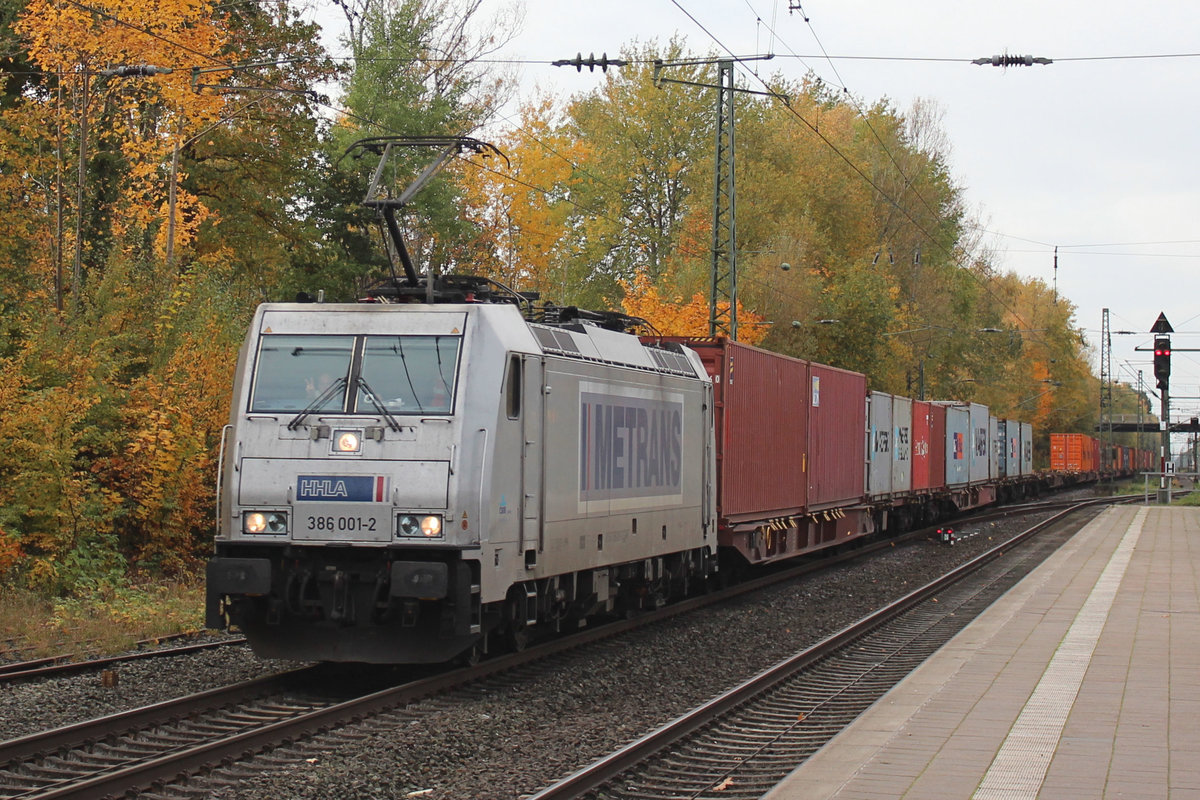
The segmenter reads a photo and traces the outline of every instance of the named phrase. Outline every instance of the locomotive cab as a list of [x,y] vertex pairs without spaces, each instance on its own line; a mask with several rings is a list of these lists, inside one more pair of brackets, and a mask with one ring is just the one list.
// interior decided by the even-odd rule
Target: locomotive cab
[[[530,349],[529,332],[513,308],[502,306],[441,306],[277,304],[260,308],[242,351],[230,424],[225,430],[222,455],[217,552],[209,567],[208,625],[217,628],[230,621],[245,630],[257,652],[267,656],[372,661],[441,661],[467,648],[482,631],[479,550],[482,524],[478,494],[463,489],[480,486],[487,454],[485,432],[496,427],[496,400],[502,394],[507,348]],[[382,635],[391,627],[424,629],[420,637]],[[405,642],[420,641],[421,652],[405,652]]]

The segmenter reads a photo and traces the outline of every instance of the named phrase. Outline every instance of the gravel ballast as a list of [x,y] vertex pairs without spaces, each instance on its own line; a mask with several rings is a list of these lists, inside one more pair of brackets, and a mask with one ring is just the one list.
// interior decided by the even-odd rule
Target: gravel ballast
[[[474,690],[426,701],[417,708],[389,713],[273,753],[268,760],[235,766],[194,781],[186,795],[271,800],[279,798],[520,798],[611,752],[768,667],[852,623],[871,610],[904,595],[1032,524],[1028,517],[960,526],[960,533],[979,532],[953,546],[927,540],[896,546],[889,551],[704,611],[690,613],[578,651],[558,661],[556,668],[527,683],[493,680]],[[236,646],[189,655],[123,664],[116,689],[103,688],[96,673],[0,686],[0,739],[7,739],[293,667],[291,663],[259,661],[246,647]]]

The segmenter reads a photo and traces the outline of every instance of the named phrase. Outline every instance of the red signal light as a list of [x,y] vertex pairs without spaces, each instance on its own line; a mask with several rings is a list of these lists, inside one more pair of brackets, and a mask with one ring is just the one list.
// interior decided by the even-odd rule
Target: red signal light
[[1154,343],[1154,370],[1158,388],[1166,390],[1171,370],[1170,360],[1171,352],[1170,338],[1165,336],[1156,336]]

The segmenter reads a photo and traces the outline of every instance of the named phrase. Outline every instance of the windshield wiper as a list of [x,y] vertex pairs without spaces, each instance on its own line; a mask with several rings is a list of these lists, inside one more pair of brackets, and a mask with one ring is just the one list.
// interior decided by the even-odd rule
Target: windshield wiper
[[360,374],[356,379],[357,384],[366,399],[371,403],[393,431],[400,431],[401,427],[396,419],[379,399],[375,393],[369,386],[363,377]]
[[319,410],[343,388],[347,385],[346,377],[340,377],[332,383],[290,421],[287,426],[287,430],[296,430],[309,415]]

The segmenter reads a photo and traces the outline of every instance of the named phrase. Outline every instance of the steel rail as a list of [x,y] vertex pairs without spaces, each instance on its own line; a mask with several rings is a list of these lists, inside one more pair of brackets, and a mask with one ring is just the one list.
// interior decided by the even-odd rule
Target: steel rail
[[120,733],[145,729],[193,714],[265,696],[278,689],[281,681],[297,678],[318,668],[309,666],[294,670],[270,675],[129,710],[37,733],[0,743],[0,765],[23,762],[41,755],[98,741]]
[[[115,664],[145,659],[180,655],[232,645],[246,643],[245,637],[235,637],[229,639],[151,650],[142,650],[109,656],[73,661],[77,654],[52,656],[0,665],[0,683],[22,679],[75,673],[93,669],[110,667]],[[136,646],[145,646],[159,642],[194,636],[192,632],[138,642]]]
[[[833,558],[788,569],[703,596],[692,598],[631,619],[621,620],[474,665],[386,689],[199,744],[179,746],[175,751],[103,770],[79,780],[69,779],[26,796],[42,798],[95,798],[113,796],[179,778],[221,762],[248,757],[288,741],[312,735],[441,693],[457,686],[648,625],[784,581],[792,580],[815,569],[822,569],[840,561],[857,559],[873,551],[875,547],[861,547]],[[217,689],[184,698],[0,744],[0,763],[10,763],[112,735],[111,730],[146,729],[167,720],[238,701],[227,689]],[[869,618],[807,651],[811,661],[854,631],[879,623]],[[235,686],[247,700],[264,695],[276,675]],[[895,613],[919,601],[916,591],[887,607]],[[722,708],[740,702],[730,692],[708,704],[707,708]],[[935,591],[949,579],[945,578],[926,587],[925,591]],[[644,745],[635,744],[621,752],[639,752]],[[1013,545],[1011,540],[989,552],[1001,551]],[[108,733],[99,733],[98,723],[108,723]],[[897,540],[888,538],[877,546],[888,547]],[[983,564],[986,553],[968,564]],[[1037,509],[1026,509],[1021,513],[1035,513]],[[928,535],[917,531],[909,536]],[[1043,525],[1064,515],[1058,514]]]
[[[783,682],[796,673],[850,644],[869,632],[937,594],[1000,556],[1017,545],[1079,510],[1097,505],[1095,501],[1085,501],[1060,512],[956,568],[950,572],[835,633],[813,646],[785,660],[602,759],[529,796],[525,800],[573,800],[597,789],[618,776],[645,762],[661,751],[712,723],[726,713]],[[1130,499],[1103,498],[1108,503],[1125,503]]]

